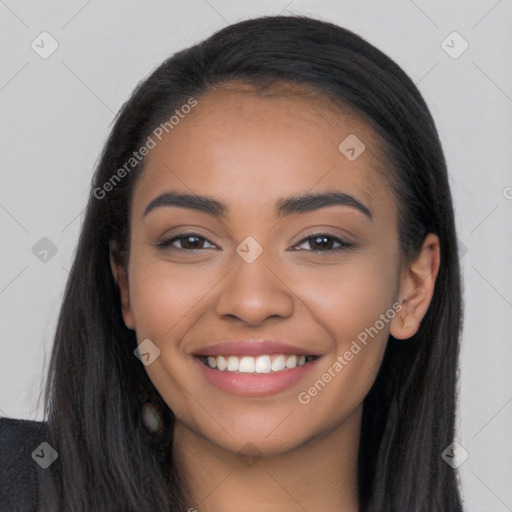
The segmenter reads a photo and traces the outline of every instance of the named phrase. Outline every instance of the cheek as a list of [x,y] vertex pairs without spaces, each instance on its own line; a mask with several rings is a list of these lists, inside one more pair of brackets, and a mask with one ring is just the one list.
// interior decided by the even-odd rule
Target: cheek
[[393,302],[397,280],[396,264],[392,258],[378,258],[369,253],[355,256],[345,265],[339,265],[316,273],[312,276],[305,273],[302,280],[297,280],[298,286],[294,290],[300,289],[304,297],[308,297],[310,308],[315,312],[315,316],[324,323],[325,327],[332,331],[333,336],[340,350],[353,339],[357,338],[358,334],[373,325],[391,306]]
[[[354,407],[364,399],[375,378],[386,347],[391,321],[395,314],[393,306],[397,275],[394,260],[383,257],[377,258],[369,254],[361,257],[345,267],[341,266],[334,272],[308,280],[310,289],[306,293],[310,298],[317,321],[322,323],[331,340],[331,351],[328,359],[322,366],[312,380],[312,384],[321,380],[316,387],[305,391],[309,397],[318,396],[317,404],[331,405],[343,395]],[[323,384],[329,391],[323,391]]]
[[214,286],[217,280],[206,271],[201,271],[199,278],[197,270],[192,267],[181,266],[160,260],[146,258],[134,261],[131,271],[130,280],[130,297],[131,305],[136,321],[137,335],[147,337],[153,337],[158,342],[163,343],[164,339],[170,336],[170,331],[187,317],[193,315],[197,308],[201,308],[208,299],[208,293]]

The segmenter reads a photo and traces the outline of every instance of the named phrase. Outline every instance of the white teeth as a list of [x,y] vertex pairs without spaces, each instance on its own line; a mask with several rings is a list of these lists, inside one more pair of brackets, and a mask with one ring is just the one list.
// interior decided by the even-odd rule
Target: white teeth
[[262,355],[264,356],[259,356],[256,360],[255,369],[256,373],[269,373],[271,370],[271,361],[269,356],[267,355]]
[[249,357],[245,356],[247,357],[242,357],[238,365],[238,371],[244,373],[254,373],[255,369],[255,361],[253,357]]
[[286,362],[286,367],[289,368],[295,368],[297,365],[297,356],[293,355],[290,355]]
[[238,371],[239,361],[239,359],[235,356],[231,356],[228,358],[227,365],[227,370],[232,372],[234,371]]
[[[212,358],[215,359],[216,359],[216,364],[218,369],[222,371],[226,370],[227,366],[227,363],[224,357],[223,356],[219,356],[216,358]],[[215,368],[214,366],[210,365],[210,367]],[[209,364],[209,359],[211,358],[208,358],[208,362]]]
[[285,361],[284,355],[279,355],[272,363],[272,370],[275,371],[279,371],[284,370],[286,366]]
[[297,355],[286,355],[280,354],[278,355],[263,355],[255,357],[249,356],[245,356],[241,357],[233,356],[226,357],[222,356],[212,356],[204,357],[203,361],[211,368],[223,371],[246,373],[256,373],[261,374],[282,371],[286,369],[292,369],[303,365],[314,358],[313,356]]

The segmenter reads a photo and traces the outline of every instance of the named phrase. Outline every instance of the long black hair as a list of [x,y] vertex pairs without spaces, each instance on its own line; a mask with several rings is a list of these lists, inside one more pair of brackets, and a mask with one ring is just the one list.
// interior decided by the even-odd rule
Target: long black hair
[[[458,361],[462,315],[460,273],[452,202],[444,156],[433,119],[417,87],[395,62],[356,34],[334,24],[303,16],[268,16],[231,24],[197,45],[174,54],[142,81],[118,113],[94,175],[86,210],[58,321],[45,392],[45,411],[51,443],[59,453],[60,497],[65,511],[118,509],[144,512],[188,510],[184,480],[170,460],[174,415],[153,385],[133,351],[137,346],[135,333],[124,325],[118,289],[109,265],[109,246],[115,247],[119,262],[129,259],[130,207],[134,185],[143,168],[144,158],[127,169],[126,164],[147,141],[154,129],[183,105],[196,100],[219,84],[237,80],[259,87],[278,82],[301,85],[353,110],[378,134],[386,160],[387,175],[399,208],[399,238],[402,257],[409,259],[416,255],[426,234],[433,232],[440,238],[440,266],[431,303],[417,333],[406,342],[390,338],[374,384],[364,401],[358,471],[360,512],[461,512],[457,473],[440,455],[454,439]],[[141,405],[147,398],[157,404],[164,421],[163,432],[150,436],[141,421]]]

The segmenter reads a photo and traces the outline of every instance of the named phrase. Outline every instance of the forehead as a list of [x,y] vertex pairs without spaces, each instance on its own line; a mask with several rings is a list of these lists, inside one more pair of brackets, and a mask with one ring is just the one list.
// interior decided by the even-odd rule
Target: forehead
[[[200,193],[226,198],[229,203],[253,204],[261,211],[269,209],[279,197],[322,189],[340,189],[363,200],[369,205],[385,200],[382,191],[386,187],[382,175],[383,160],[379,147],[378,136],[350,109],[335,105],[323,96],[296,86],[281,84],[258,90],[251,85],[227,83],[198,98],[196,107],[159,140],[146,158],[144,171],[138,182],[134,198],[148,199],[167,189],[178,189],[183,192]],[[365,150],[355,159],[350,159],[338,147],[346,140],[363,142]],[[134,205],[139,209],[145,205]]]

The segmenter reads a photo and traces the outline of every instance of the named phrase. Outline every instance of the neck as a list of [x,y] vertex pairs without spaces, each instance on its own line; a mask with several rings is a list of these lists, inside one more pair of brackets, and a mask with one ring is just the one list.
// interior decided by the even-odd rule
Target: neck
[[184,477],[187,485],[187,490],[191,500],[190,507],[200,512],[263,512],[319,510],[326,512],[358,512],[357,483],[357,467],[362,405],[341,424],[331,430],[308,440],[294,449],[282,454],[243,457],[222,448],[178,422],[175,426],[173,446],[173,461]]

